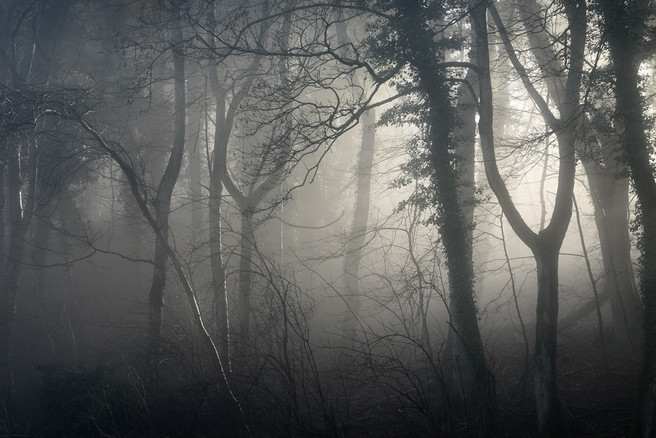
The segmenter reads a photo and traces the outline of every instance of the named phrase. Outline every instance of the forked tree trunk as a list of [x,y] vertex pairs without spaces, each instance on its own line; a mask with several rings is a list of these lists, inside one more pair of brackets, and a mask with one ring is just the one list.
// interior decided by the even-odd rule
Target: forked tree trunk
[[[602,253],[606,290],[609,293],[615,331],[621,341],[633,346],[639,338],[638,322],[640,318],[640,308],[639,297],[633,285],[627,217],[628,205],[628,179],[620,176],[624,167],[617,159],[617,139],[599,132],[593,142],[587,142],[582,138],[578,138],[576,146],[582,153],[582,161],[589,183],[595,214],[595,219]],[[531,51],[535,56],[543,73],[549,92],[560,110],[567,104],[568,94],[566,88],[566,82],[564,61],[554,48],[539,4],[534,0],[527,0],[517,6],[531,45]],[[600,165],[596,164],[591,157],[587,156],[591,151],[581,147],[592,144],[600,144],[601,154],[606,160]],[[606,124],[606,120],[594,120],[594,124]],[[592,146],[593,155],[596,147]]]
[[[215,66],[210,66],[209,75],[212,89],[216,98],[216,131],[213,158],[214,171],[240,210],[241,220],[239,291],[239,305],[237,311],[236,344],[245,350],[249,344],[252,273],[252,260],[255,244],[252,220],[259,205],[269,193],[280,186],[285,176],[285,165],[280,165],[257,185],[257,180],[265,175],[259,175],[248,184],[249,192],[244,194],[230,176],[227,166],[227,149],[236,114],[242,101],[246,96],[255,77],[253,74],[244,79],[244,84],[236,91],[232,89],[232,98],[226,109],[226,100],[229,90],[220,84]],[[290,32],[291,20],[286,16],[281,31],[280,37],[281,52],[285,54]],[[262,59],[259,55],[254,57],[247,70],[252,73],[259,68]],[[280,146],[281,155],[288,153],[292,145],[288,138],[284,138]],[[286,64],[282,62],[279,71],[284,84],[288,85]],[[264,23],[260,29],[260,38],[264,42],[268,24]],[[268,2],[264,2],[262,13],[263,18],[269,13]]]
[[575,157],[576,128],[580,110],[579,101],[587,21],[585,3],[581,0],[571,0],[564,5],[569,25],[570,47],[570,62],[564,88],[565,96],[560,107],[560,119],[554,116],[547,103],[537,91],[523,65],[519,62],[505,27],[493,3],[487,2],[489,8],[510,59],[531,98],[540,111],[547,125],[556,133],[559,153],[558,187],[552,216],[547,227],[536,233],[528,226],[514,204],[497,166],[493,132],[492,93],[485,7],[474,8],[473,15],[476,30],[477,62],[479,68],[480,104],[479,132],[488,182],[498,200],[507,219],[516,234],[531,250],[535,258],[538,270],[537,287],[535,358],[535,396],[537,408],[539,435],[545,437],[567,436],[561,413],[557,382],[556,361],[558,302],[558,254],[567,230],[572,213],[572,201],[576,162]]

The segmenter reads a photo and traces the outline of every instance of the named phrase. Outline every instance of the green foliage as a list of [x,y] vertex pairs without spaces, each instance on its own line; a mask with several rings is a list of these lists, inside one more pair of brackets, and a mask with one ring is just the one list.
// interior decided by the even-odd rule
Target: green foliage
[[[431,142],[431,129],[436,129],[427,100],[431,90],[435,96],[435,87],[440,87],[439,92],[448,98],[432,104],[444,106],[439,124],[455,127],[458,123],[454,101],[455,94],[453,87],[457,82],[452,79],[459,73],[449,71],[440,64],[449,58],[449,54],[463,49],[465,40],[455,24],[466,16],[466,6],[460,1],[435,1],[381,0],[373,3],[376,8],[388,18],[379,20],[369,28],[371,35],[366,41],[369,54],[379,68],[390,70],[397,68],[398,72],[390,83],[400,94],[405,94],[406,98],[382,115],[380,121],[381,125],[415,125],[419,130],[419,134],[407,143],[406,149],[410,159],[402,167],[403,175],[392,183],[392,187],[401,187],[414,184],[415,189],[410,197],[399,205],[398,210],[402,210],[409,204],[429,213],[427,223],[438,225],[442,222],[443,208],[435,179],[435,162]],[[458,174],[457,156],[453,152],[457,141],[452,134],[446,146],[450,152],[449,163]],[[420,79],[419,74],[423,69],[425,77],[428,70],[436,76],[434,81],[426,81],[426,77]]]

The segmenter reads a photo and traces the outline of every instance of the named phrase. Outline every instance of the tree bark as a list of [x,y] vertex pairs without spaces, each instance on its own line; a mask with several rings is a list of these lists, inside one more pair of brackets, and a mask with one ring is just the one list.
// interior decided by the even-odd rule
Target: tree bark
[[362,120],[363,127],[362,132],[361,145],[356,169],[357,175],[356,197],[353,222],[346,246],[344,259],[345,293],[344,299],[346,306],[343,328],[343,333],[347,340],[354,338],[360,313],[361,305],[359,282],[359,271],[363,249],[365,245],[370,202],[371,174],[375,149],[375,109],[364,112]]
[[252,224],[252,214],[247,210],[241,212],[240,260],[239,267],[239,302],[238,313],[239,329],[237,342],[238,342],[242,351],[246,351],[250,341],[250,335],[251,297],[252,271],[252,260],[254,248],[254,236]]
[[558,183],[554,211],[547,227],[536,233],[528,226],[518,211],[498,170],[494,145],[492,95],[486,16],[482,7],[476,8],[474,14],[479,73],[480,99],[479,131],[488,182],[496,196],[509,223],[520,239],[531,249],[536,261],[538,272],[535,352],[535,394],[538,418],[538,433],[544,437],[563,436],[567,434],[562,418],[557,384],[556,361],[558,302],[558,254],[566,233],[572,213],[572,197],[576,165],[575,156],[576,129],[580,110],[579,100],[586,32],[586,10],[584,1],[565,1],[565,9],[569,24],[570,42],[570,63],[562,90],[563,95],[559,119],[552,114],[547,103],[540,95],[532,83],[524,67],[517,58],[505,28],[493,3],[487,3],[511,61],[527,91],[540,111],[547,125],[557,136],[559,155]]
[[633,348],[638,346],[640,337],[641,303],[635,286],[631,255],[631,242],[629,232],[629,178],[617,176],[619,166],[600,167],[593,163],[583,161],[589,183],[594,209],[594,217],[600,241],[600,246],[602,254],[605,292],[609,295],[613,321],[613,327],[618,339]]
[[656,182],[650,157],[653,150],[647,137],[647,128],[640,88],[639,68],[642,60],[640,49],[644,41],[647,1],[636,0],[624,3],[606,1],[598,2],[604,21],[604,30],[608,39],[612,69],[615,76],[614,88],[616,100],[616,123],[621,140],[623,158],[628,166],[637,198],[638,210],[637,215],[641,230],[638,243],[641,253],[639,277],[643,308],[642,335],[642,368],[638,388],[638,400],[635,426],[633,435],[637,437],[650,437],[656,435],[656,214]]
[[[595,214],[595,221],[601,245],[606,289],[610,295],[614,327],[619,339],[634,346],[639,336],[640,305],[638,293],[633,285],[630,252],[630,239],[628,231],[627,211],[629,206],[628,197],[628,179],[622,176],[623,164],[617,160],[617,139],[597,132],[595,144],[600,144],[600,151],[584,150],[591,142],[587,142],[581,137],[576,143],[589,183]],[[529,0],[517,5],[533,53],[544,75],[549,92],[559,109],[564,109],[568,96],[566,88],[567,82],[562,58],[556,51],[547,30],[547,26],[539,4],[534,0]],[[596,164],[590,152],[603,156],[604,160],[603,164]],[[606,122],[599,120],[594,120],[595,124]]]
[[178,19],[172,31],[175,97],[174,108],[174,138],[170,157],[159,184],[154,202],[156,210],[156,220],[161,233],[156,236],[153,277],[149,297],[149,306],[146,373],[145,380],[146,388],[153,394],[157,391],[161,356],[162,311],[164,304],[164,294],[166,282],[166,267],[168,259],[169,219],[172,193],[179,175],[184,154],[186,118],[185,64],[182,34]]
[[223,186],[220,173],[217,164],[219,157],[216,140],[221,135],[218,131],[219,123],[216,124],[215,140],[213,166],[210,173],[209,202],[210,261],[211,265],[212,279],[211,283],[214,296],[214,315],[216,331],[215,336],[219,353],[228,371],[230,370],[230,330],[228,300],[226,282],[226,271],[223,259],[223,233],[221,211]]
[[535,335],[535,394],[540,432],[541,436],[555,437],[563,435],[561,404],[558,395],[556,358],[557,338],[558,296],[558,252],[560,245],[554,246],[549,240],[548,236],[540,235],[534,254],[537,266],[538,284]]
[[[7,161],[7,186],[9,210],[9,220],[10,230],[8,251],[5,263],[5,275],[2,290],[0,290],[0,395],[5,403],[14,390],[11,377],[10,358],[12,348],[13,328],[16,306],[16,299],[19,287],[19,273],[22,265],[26,234],[32,219],[36,182],[37,159],[35,150],[31,150],[27,170],[29,174],[27,193],[23,194],[23,177],[21,153],[22,146],[18,144],[9,148],[9,155]],[[26,206],[23,205],[23,199],[27,200]]]
[[406,48],[411,65],[416,69],[420,87],[425,96],[429,112],[427,121],[431,163],[433,168],[432,181],[435,188],[439,218],[439,229],[444,249],[449,277],[451,326],[463,348],[461,363],[464,372],[462,376],[465,398],[469,406],[467,422],[476,436],[495,436],[496,401],[493,378],[489,370],[479,329],[476,306],[474,300],[474,275],[472,257],[468,244],[469,230],[463,212],[459,189],[459,178],[454,166],[450,149],[454,110],[450,105],[449,86],[444,79],[444,72],[439,66],[441,60],[434,46],[432,37],[424,20],[431,19],[423,15],[422,4],[418,1],[397,1],[397,7],[403,20],[403,28],[411,42]]

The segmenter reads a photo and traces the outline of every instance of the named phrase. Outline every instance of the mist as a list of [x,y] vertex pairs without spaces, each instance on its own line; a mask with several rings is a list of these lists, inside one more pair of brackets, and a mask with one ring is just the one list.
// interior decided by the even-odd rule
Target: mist
[[[621,436],[653,434],[654,310],[653,162],[653,55],[635,48],[648,43],[655,10],[651,1],[616,7],[580,0],[558,2],[318,1],[110,0],[9,1],[0,4],[0,253],[0,435],[44,437],[226,437]],[[628,21],[629,37],[615,30]]]

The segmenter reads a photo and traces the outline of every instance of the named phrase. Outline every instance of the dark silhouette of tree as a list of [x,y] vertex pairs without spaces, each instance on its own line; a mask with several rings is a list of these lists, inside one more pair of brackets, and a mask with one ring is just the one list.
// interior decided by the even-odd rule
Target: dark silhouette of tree
[[[8,124],[4,126],[0,137],[2,170],[0,190],[3,194],[2,217],[0,231],[3,236],[1,250],[3,257],[0,278],[2,286],[0,293],[0,394],[5,404],[13,391],[10,360],[14,335],[13,330],[17,298],[20,288],[19,275],[22,267],[28,233],[40,203],[38,198],[40,191],[46,192],[46,188],[38,187],[40,162],[40,148],[47,148],[48,138],[46,134],[53,125],[43,117],[44,108],[38,106],[46,104],[48,97],[39,94],[39,87],[45,87],[50,77],[60,26],[70,4],[66,1],[59,5],[46,1],[26,3],[12,2],[4,5],[0,11],[3,17],[2,30],[0,37],[0,57],[4,66],[0,71],[0,78],[3,95],[3,115]],[[32,135],[28,137],[22,135],[23,131],[32,129]],[[5,227],[9,229],[8,240],[5,244]],[[32,99],[38,95],[41,102]]]
[[637,199],[637,214],[639,226],[639,248],[641,253],[639,275],[643,308],[642,367],[638,388],[637,419],[633,436],[652,436],[656,433],[654,427],[656,419],[656,400],[654,393],[656,374],[656,289],[656,193],[656,183],[651,157],[654,148],[649,142],[647,135],[648,124],[645,116],[643,98],[640,91],[639,67],[647,56],[653,54],[653,44],[647,41],[654,35],[648,24],[653,14],[650,1],[640,1],[616,2],[600,1],[596,4],[601,14],[604,34],[608,42],[612,71],[614,78],[615,106],[614,123],[620,138],[622,161],[627,164]]
[[171,207],[171,198],[181,169],[185,145],[186,111],[185,59],[181,23],[177,12],[172,12],[171,48],[174,68],[174,87],[175,91],[174,106],[174,131],[173,142],[169,158],[152,202],[155,207],[155,219],[159,230],[156,241],[154,259],[154,269],[149,298],[148,338],[147,345],[147,363],[145,383],[151,392],[157,392],[159,369],[161,358],[161,347],[162,313],[167,273],[167,262],[168,258],[167,247],[169,236],[169,218]]
[[558,394],[556,358],[558,305],[558,265],[559,251],[565,236],[572,213],[572,196],[575,173],[575,144],[577,140],[577,128],[581,118],[580,93],[586,36],[586,4],[581,1],[571,1],[563,3],[568,23],[567,33],[570,44],[569,62],[564,90],[565,95],[559,107],[559,118],[553,114],[547,103],[534,86],[525,68],[518,60],[504,26],[493,4],[489,3],[490,11],[508,54],[527,91],[540,111],[548,127],[557,136],[559,151],[558,185],[554,209],[549,225],[538,233],[534,232],[524,220],[517,209],[499,172],[496,161],[493,129],[492,88],[489,74],[490,66],[484,3],[474,10],[478,64],[480,71],[480,110],[479,131],[488,181],[498,200],[509,223],[517,235],[531,250],[535,258],[538,274],[538,297],[536,310],[535,359],[535,393],[537,408],[539,432],[541,436],[561,436],[567,432],[563,423],[561,403]]
[[465,404],[469,406],[467,422],[476,436],[492,436],[495,432],[495,396],[493,378],[488,368],[485,353],[478,326],[477,312],[474,300],[474,276],[468,224],[464,216],[462,195],[459,188],[460,179],[456,169],[452,137],[456,110],[451,102],[451,85],[448,79],[446,53],[455,44],[437,29],[431,27],[431,23],[443,23],[453,18],[447,15],[458,16],[459,10],[450,5],[437,2],[400,1],[391,3],[393,19],[383,24],[385,33],[375,36],[380,40],[377,55],[383,57],[383,53],[393,54],[393,58],[385,61],[405,63],[412,67],[414,84],[424,101],[421,117],[422,124],[425,128],[432,187],[437,213],[435,217],[446,257],[446,264],[449,274],[451,326],[463,350],[460,360]]

